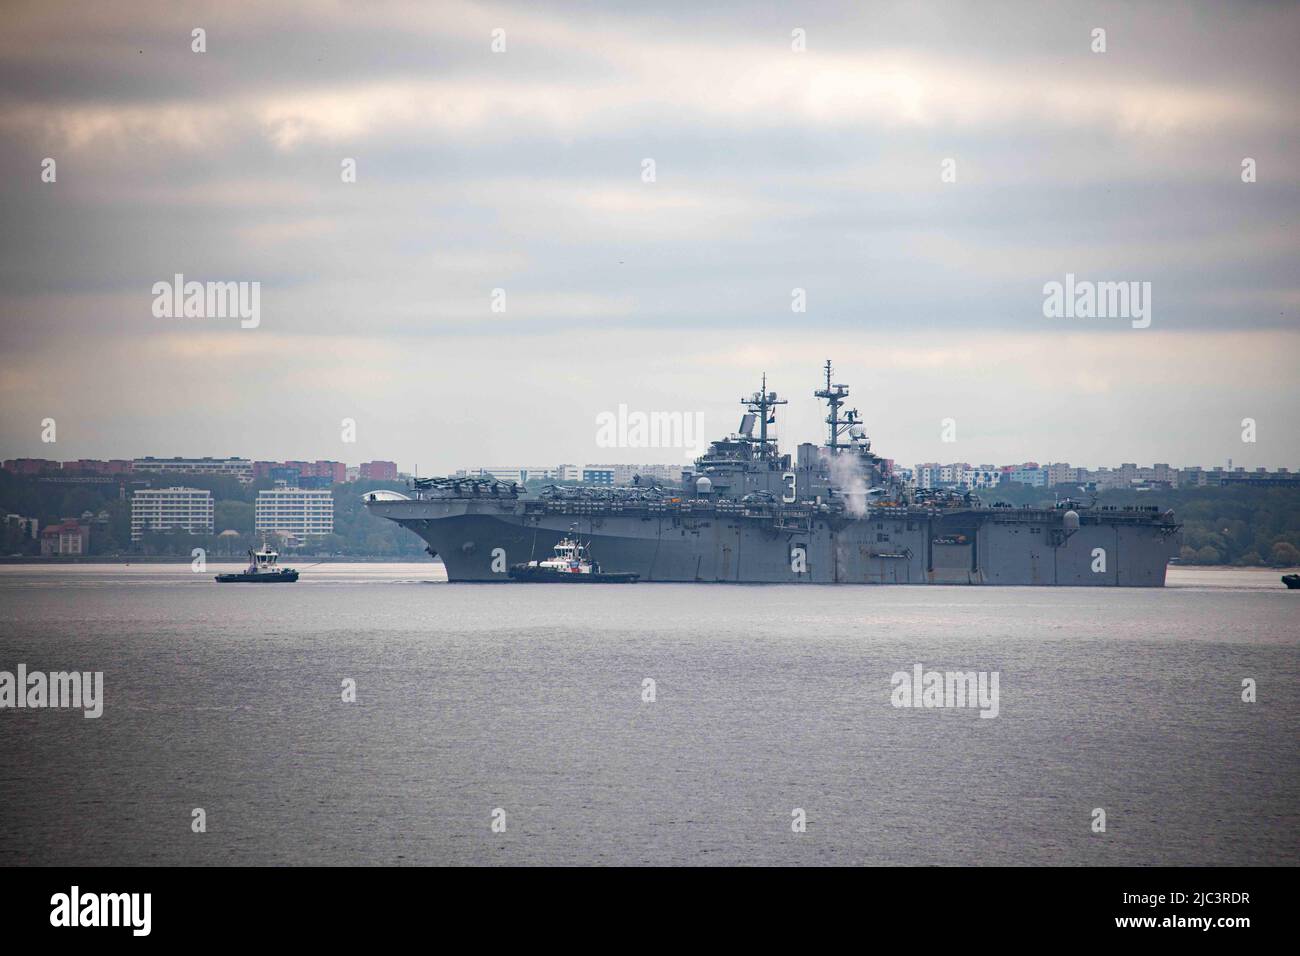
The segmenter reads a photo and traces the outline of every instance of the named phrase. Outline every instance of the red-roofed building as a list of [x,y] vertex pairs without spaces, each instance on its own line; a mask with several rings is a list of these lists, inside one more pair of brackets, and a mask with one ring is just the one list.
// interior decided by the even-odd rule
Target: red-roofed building
[[301,461],[286,461],[282,462],[258,461],[253,463],[253,478],[274,478],[278,476],[289,481],[286,472],[296,472],[296,478],[309,478],[324,479],[333,484],[343,484],[346,479],[346,464],[342,462],[323,460],[313,462]]
[[54,460],[38,459],[16,459],[4,461],[3,469],[18,475],[28,476],[55,473],[61,470],[60,462]]
[[41,555],[76,555],[88,553],[90,530],[88,525],[81,524],[74,519],[68,519],[58,524],[48,526],[41,531]]
[[132,462],[128,460],[110,460],[81,459],[74,461],[66,461],[62,463],[62,471],[66,474],[95,475],[113,475],[130,473],[132,469]]

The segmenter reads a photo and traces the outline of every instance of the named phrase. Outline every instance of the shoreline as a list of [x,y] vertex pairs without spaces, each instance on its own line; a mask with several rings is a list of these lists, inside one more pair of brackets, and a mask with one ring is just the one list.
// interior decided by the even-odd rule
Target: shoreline
[[[51,566],[84,565],[118,565],[123,566],[140,564],[177,565],[189,565],[193,560],[190,556],[162,555],[118,556],[41,556],[26,555],[22,556],[0,556],[0,565],[28,565]],[[381,564],[442,563],[440,559],[421,554],[403,557],[332,556],[323,558],[309,555],[299,556],[289,556],[289,560],[301,563],[324,564]],[[210,564],[248,564],[246,555],[209,555],[206,560]]]
[[[189,566],[193,559],[184,556],[142,555],[128,558],[104,556],[0,556],[0,567],[56,568],[77,566],[82,567]],[[288,563],[300,569],[306,567],[372,565],[427,565],[431,567],[445,567],[439,557],[430,558],[426,555],[405,557],[389,557],[337,556],[325,558],[306,556],[292,556]],[[1240,573],[1272,578],[1278,581],[1284,575],[1300,573],[1300,567],[1278,567],[1234,565],[1195,565],[1171,563],[1167,566],[1168,573],[1175,576],[1182,572],[1205,573]],[[207,564],[211,566],[244,566],[247,558],[220,555],[207,555]]]

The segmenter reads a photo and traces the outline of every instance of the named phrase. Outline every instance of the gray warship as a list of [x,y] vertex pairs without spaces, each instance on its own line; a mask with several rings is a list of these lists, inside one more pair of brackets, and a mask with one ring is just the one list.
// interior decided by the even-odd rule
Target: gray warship
[[684,473],[680,488],[649,481],[630,488],[549,487],[531,498],[513,483],[487,478],[419,478],[408,481],[406,491],[367,494],[367,510],[417,533],[443,562],[451,582],[507,582],[511,565],[544,556],[576,526],[604,568],[637,574],[642,582],[1081,586],[1162,587],[1169,557],[1177,551],[1179,525],[1171,512],[1152,507],[1102,507],[1066,499],[1049,508],[985,505],[975,493],[915,489],[892,474],[887,462],[875,453],[856,409],[845,410],[849,387],[834,383],[829,360],[823,385],[813,393],[828,405],[826,442],[799,444],[795,457],[780,452],[772,430],[777,407],[788,403],[766,387],[740,400],[744,410],[737,433],[716,441]]

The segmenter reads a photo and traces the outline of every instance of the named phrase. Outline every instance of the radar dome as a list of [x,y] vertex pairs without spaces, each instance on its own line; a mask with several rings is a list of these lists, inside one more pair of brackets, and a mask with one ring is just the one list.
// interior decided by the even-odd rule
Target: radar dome
[[1067,510],[1063,516],[1064,529],[1068,532],[1073,532],[1078,530],[1080,526],[1080,519],[1078,513],[1073,510]]
[[704,496],[712,492],[712,480],[705,476],[699,478],[696,482],[696,492]]

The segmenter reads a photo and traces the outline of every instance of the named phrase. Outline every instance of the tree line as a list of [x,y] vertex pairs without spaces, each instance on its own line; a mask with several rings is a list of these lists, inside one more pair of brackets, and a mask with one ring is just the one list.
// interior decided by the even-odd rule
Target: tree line
[[[1187,564],[1290,567],[1300,565],[1300,488],[1201,487],[1151,491],[1112,490],[1091,494],[1068,488],[1036,488],[1015,484],[978,492],[985,504],[1002,502],[1050,507],[1060,497],[1071,496],[1080,501],[1119,506],[1132,505],[1172,508],[1183,527],[1179,560]],[[43,528],[67,518],[91,517],[90,554],[188,555],[194,547],[204,547],[210,554],[238,556],[261,541],[253,526],[257,491],[273,486],[268,479],[245,485],[231,477],[188,475],[176,483],[211,490],[214,500],[214,534],[193,536],[182,531],[146,533],[140,543],[130,540],[130,491],[133,485],[107,484],[66,484],[0,472],[0,513],[37,518]],[[424,541],[393,522],[372,516],[363,506],[364,493],[392,486],[391,482],[361,481],[333,487],[335,533],[306,543],[303,552],[362,557],[419,559],[424,553]],[[0,531],[0,555],[39,554],[39,542],[23,537],[16,525],[6,523]],[[154,487],[167,482],[153,478]],[[222,537],[228,529],[239,534]]]

